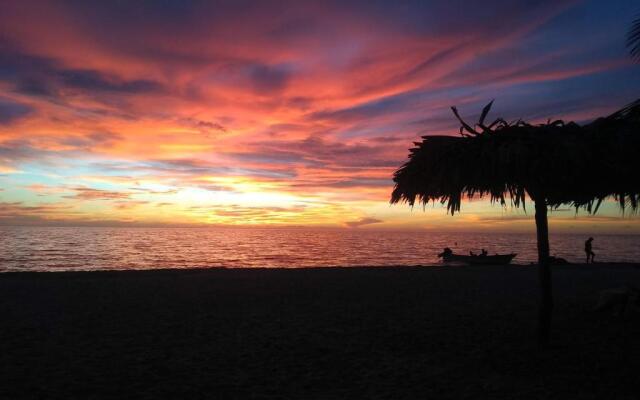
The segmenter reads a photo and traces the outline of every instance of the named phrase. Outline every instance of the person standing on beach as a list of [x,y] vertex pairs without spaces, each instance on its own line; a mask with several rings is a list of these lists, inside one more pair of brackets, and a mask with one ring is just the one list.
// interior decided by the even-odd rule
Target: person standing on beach
[[587,258],[587,265],[589,262],[590,259],[592,264],[594,261],[595,254],[592,250],[592,241],[595,240],[591,237],[589,237],[589,239],[585,241],[585,251]]

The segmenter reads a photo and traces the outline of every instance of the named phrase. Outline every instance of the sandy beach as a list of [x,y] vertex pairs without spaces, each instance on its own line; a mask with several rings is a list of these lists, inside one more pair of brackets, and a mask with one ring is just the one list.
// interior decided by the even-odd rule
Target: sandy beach
[[633,265],[608,265],[555,267],[553,276],[556,301],[551,349],[541,352],[535,344],[536,307],[538,298],[537,271],[535,266],[284,269],[188,270],[40,273],[9,273],[0,275],[0,397],[8,399],[36,398],[147,399],[167,398],[258,399],[426,398],[631,399],[640,396],[640,313],[620,317],[592,311],[600,290],[630,284],[640,285],[640,267]]

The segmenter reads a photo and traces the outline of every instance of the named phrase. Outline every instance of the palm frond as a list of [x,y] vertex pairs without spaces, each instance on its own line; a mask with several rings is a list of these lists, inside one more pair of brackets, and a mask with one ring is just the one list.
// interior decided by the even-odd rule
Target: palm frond
[[640,62],[640,16],[633,21],[630,29],[627,34],[626,40],[626,44],[632,57]]

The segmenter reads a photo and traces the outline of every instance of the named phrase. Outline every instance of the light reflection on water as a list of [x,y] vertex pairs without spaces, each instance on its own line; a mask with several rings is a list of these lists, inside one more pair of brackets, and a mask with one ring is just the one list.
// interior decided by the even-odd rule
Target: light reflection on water
[[[47,271],[80,270],[190,268],[225,267],[233,268],[254,267],[376,266],[393,265],[430,265],[439,264],[436,254],[448,245],[457,253],[467,254],[471,250],[478,252],[482,248],[488,249],[490,254],[514,252],[519,253],[514,263],[527,264],[536,259],[535,234],[400,232],[357,230],[198,228],[12,227],[0,227],[0,271]],[[640,235],[597,235],[593,244],[597,261],[630,262],[640,260]],[[551,236],[551,253],[574,262],[582,262],[585,235],[562,234]]]

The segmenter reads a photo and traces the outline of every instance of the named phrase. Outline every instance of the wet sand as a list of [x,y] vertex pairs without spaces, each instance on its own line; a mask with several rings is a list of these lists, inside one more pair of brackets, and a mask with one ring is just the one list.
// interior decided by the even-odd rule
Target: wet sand
[[554,266],[555,313],[553,323],[553,347],[541,352],[534,343],[538,293],[536,266],[357,268],[281,270],[181,270],[0,274],[0,398],[156,399],[161,398],[259,399],[429,398],[558,399],[635,399],[640,395],[640,312],[622,317],[592,311],[599,290],[631,283],[640,286],[640,267],[632,265]]

